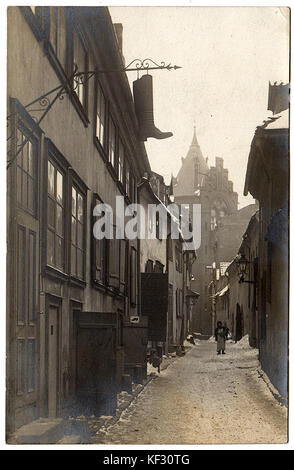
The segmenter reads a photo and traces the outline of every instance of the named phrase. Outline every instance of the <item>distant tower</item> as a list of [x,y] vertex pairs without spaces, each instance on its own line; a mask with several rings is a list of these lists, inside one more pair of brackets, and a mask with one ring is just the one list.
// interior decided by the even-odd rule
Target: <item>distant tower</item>
[[177,195],[182,196],[195,195],[199,188],[205,186],[205,180],[209,170],[207,163],[203,156],[197,138],[195,125],[194,128],[193,138],[189,150],[185,158],[182,159],[182,165],[180,170],[176,179],[176,183],[174,187],[174,192],[175,198]]
[[197,139],[195,126],[194,128],[193,138],[186,157],[182,161],[182,165],[177,176],[173,181],[173,190],[176,203],[181,204],[201,204],[201,245],[197,252],[197,259],[192,268],[195,281],[193,281],[193,287],[200,295],[196,305],[196,309],[193,321],[193,328],[195,332],[200,332],[204,334],[211,334],[212,329],[211,324],[211,301],[207,287],[212,276],[212,264],[216,258],[216,243],[215,232],[219,222],[222,217],[236,213],[238,209],[238,197],[237,193],[233,191],[233,184],[228,178],[228,170],[223,167],[223,159],[217,156],[215,160],[215,165],[209,168],[207,162],[204,158]]

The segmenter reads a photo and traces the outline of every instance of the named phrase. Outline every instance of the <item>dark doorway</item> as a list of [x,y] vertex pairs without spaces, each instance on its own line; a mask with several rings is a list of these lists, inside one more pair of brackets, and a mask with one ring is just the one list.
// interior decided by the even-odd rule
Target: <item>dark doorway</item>
[[236,329],[235,340],[238,341],[243,337],[243,314],[242,309],[239,304],[237,304],[236,309]]

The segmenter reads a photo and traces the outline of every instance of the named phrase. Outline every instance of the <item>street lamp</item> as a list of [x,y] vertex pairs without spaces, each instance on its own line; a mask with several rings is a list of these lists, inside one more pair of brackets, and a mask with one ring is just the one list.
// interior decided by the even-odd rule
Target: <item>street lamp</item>
[[254,284],[254,281],[246,280],[245,281],[245,277],[247,273],[247,268],[250,263],[251,262],[247,260],[244,254],[244,253],[237,255],[237,257],[236,262],[238,267],[239,283],[250,283]]

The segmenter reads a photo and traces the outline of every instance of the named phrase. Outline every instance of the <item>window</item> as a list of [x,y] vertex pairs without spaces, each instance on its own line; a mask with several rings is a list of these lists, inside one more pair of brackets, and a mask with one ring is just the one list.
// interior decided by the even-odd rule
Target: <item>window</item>
[[57,57],[60,64],[65,68],[67,51],[66,50],[66,16],[64,7],[50,7],[49,10],[49,40],[56,57]]
[[61,270],[65,270],[65,257],[64,222],[65,215],[64,212],[64,175],[54,161],[49,158],[48,161],[48,179],[47,202],[47,263],[51,266],[55,267]]
[[100,85],[98,83],[97,90],[97,104],[96,125],[96,136],[101,145],[104,146],[105,131],[106,113],[106,103],[104,95]]
[[123,186],[124,182],[124,162],[125,158],[124,151],[124,147],[122,142],[120,138],[119,141],[119,145],[118,164],[118,177],[119,181]]
[[[73,71],[76,69],[77,72],[83,73],[87,73],[87,53],[81,38],[80,34],[74,29],[73,36]],[[83,75],[74,78],[74,83],[73,85],[80,102],[85,109],[86,107],[86,102],[87,82],[84,81],[84,76]]]
[[116,129],[112,118],[109,115],[109,130],[108,149],[108,155],[109,161],[113,167],[114,168],[116,168]]
[[84,195],[80,192],[78,188],[73,185],[72,188],[71,220],[71,274],[76,277],[80,279],[84,279],[85,275],[85,265],[84,267],[85,259],[85,199]]
[[17,157],[17,200],[19,205],[24,209],[34,215],[36,214],[36,195],[37,183],[36,179],[37,165],[37,143],[33,137],[28,137],[24,132],[24,131],[18,128],[16,131],[16,136],[18,148],[21,150]]

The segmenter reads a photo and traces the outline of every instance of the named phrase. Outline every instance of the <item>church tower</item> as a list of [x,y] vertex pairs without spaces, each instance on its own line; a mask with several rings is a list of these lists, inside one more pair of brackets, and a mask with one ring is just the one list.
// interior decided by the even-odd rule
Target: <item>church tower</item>
[[189,204],[192,213],[192,204],[201,204],[201,244],[197,252],[197,259],[192,268],[193,279],[192,288],[201,295],[196,303],[192,327],[194,332],[211,335],[212,331],[212,322],[211,301],[208,286],[212,278],[213,265],[217,259],[217,239],[216,234],[218,225],[223,217],[232,215],[238,212],[238,195],[233,190],[233,183],[228,178],[228,171],[223,165],[223,159],[217,156],[215,160],[215,166],[209,167],[207,160],[204,158],[196,136],[196,130],[194,126],[193,138],[186,157],[182,159],[182,164],[177,176],[173,180],[173,192],[176,204]]

